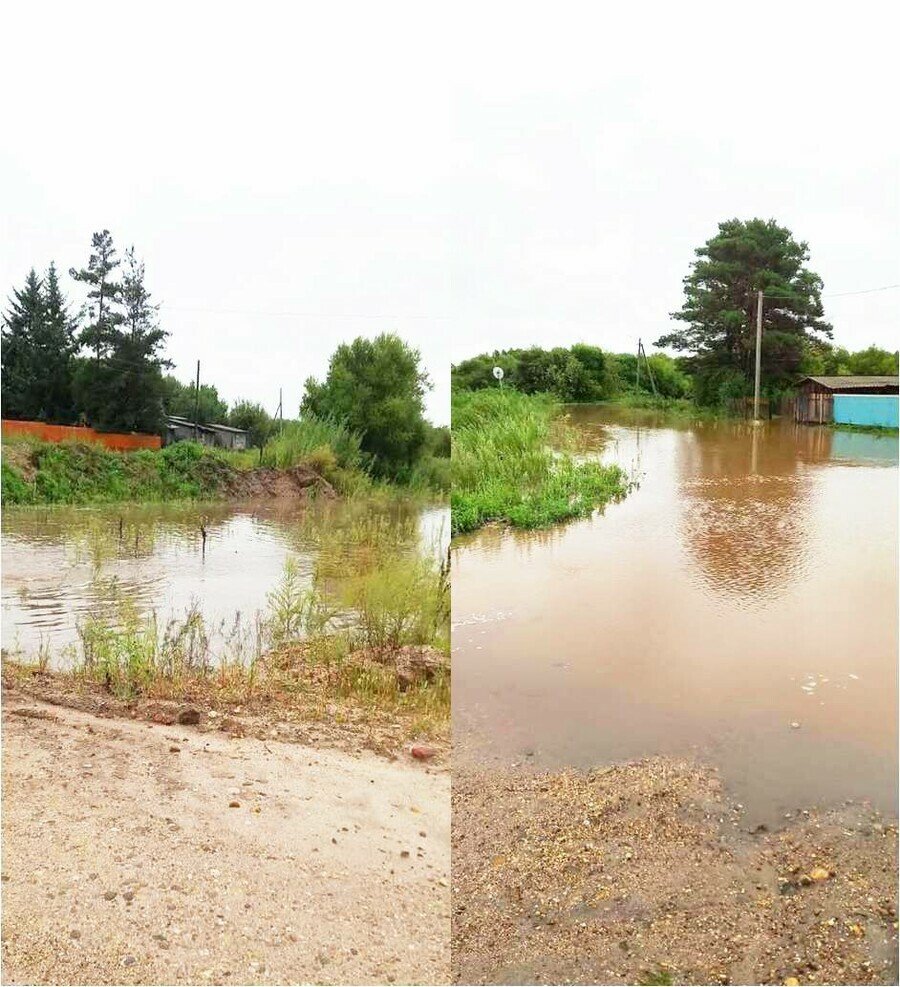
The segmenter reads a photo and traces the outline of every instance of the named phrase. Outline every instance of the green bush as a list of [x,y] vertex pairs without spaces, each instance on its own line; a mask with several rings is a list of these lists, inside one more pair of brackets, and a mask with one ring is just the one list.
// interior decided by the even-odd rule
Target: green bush
[[322,450],[331,450],[335,467],[347,470],[360,470],[364,466],[360,435],[348,427],[336,421],[306,414],[301,420],[285,423],[282,431],[272,437],[263,449],[262,460],[263,465],[281,468],[288,468],[309,462],[310,458],[322,455]]
[[492,521],[504,521],[520,528],[539,528],[572,518],[589,516],[595,508],[627,493],[626,477],[620,468],[592,462],[576,462],[570,455],[550,449],[554,420],[559,409],[555,402],[545,395],[529,396],[510,390],[477,391],[456,393],[453,406],[451,523],[453,535],[469,531]]
[[27,504],[33,502],[33,495],[32,490],[18,471],[7,463],[3,461],[2,469],[2,502],[6,504]]

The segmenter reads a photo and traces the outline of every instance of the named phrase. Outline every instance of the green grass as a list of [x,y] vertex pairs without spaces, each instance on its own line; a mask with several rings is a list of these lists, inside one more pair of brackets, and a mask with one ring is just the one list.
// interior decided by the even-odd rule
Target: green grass
[[155,502],[218,499],[235,472],[261,466],[284,469],[305,465],[325,477],[343,497],[405,494],[431,496],[447,492],[450,481],[449,459],[426,456],[413,467],[405,484],[393,484],[373,478],[368,471],[359,435],[339,423],[311,418],[289,423],[260,450],[230,451],[209,448],[192,442],[180,442],[158,451],[144,450],[126,453],[112,451],[97,443],[81,442],[50,443],[26,439],[3,440],[2,500],[9,505],[87,504],[125,502]]
[[661,968],[654,971],[649,971],[644,974],[638,982],[641,987],[669,987],[675,982],[672,973],[665,969]]
[[[350,525],[323,532],[313,573],[304,575],[294,561],[288,563],[278,584],[268,594],[266,610],[249,623],[210,626],[195,605],[181,618],[161,624],[154,613],[143,613],[129,596],[120,595],[112,606],[78,622],[79,643],[64,652],[71,676],[124,701],[140,699],[201,699],[215,704],[259,702],[298,709],[308,716],[325,716],[336,699],[365,720],[403,724],[410,735],[446,736],[451,702],[449,666],[441,665],[431,677],[411,682],[400,675],[394,659],[405,647],[421,645],[449,656],[450,587],[448,566],[418,543],[416,524],[392,525],[383,517],[367,516]],[[51,654],[44,648],[30,665],[16,655],[12,663],[25,671],[48,673]]]
[[690,398],[671,398],[653,395],[642,392],[626,391],[612,398],[595,403],[603,407],[635,409],[661,412],[675,419],[714,420],[733,418],[724,407],[717,406],[700,406]]
[[453,406],[451,523],[453,535],[468,532],[495,520],[523,528],[540,528],[573,518],[589,516],[596,508],[627,493],[627,482],[621,468],[588,461],[577,461],[567,452],[550,449],[570,444],[566,429],[557,421],[560,407],[551,397],[497,390],[456,393]]
[[892,437],[896,438],[900,432],[897,427],[866,425],[860,425],[845,423],[836,423],[832,422],[828,426],[834,430],[867,434],[885,437]]
[[146,450],[124,453],[112,451],[97,443],[79,442],[52,443],[27,440],[3,443],[2,499],[5,504],[79,504],[133,501],[140,502],[216,499],[233,469],[220,455],[197,444],[186,442],[170,446],[158,451]]

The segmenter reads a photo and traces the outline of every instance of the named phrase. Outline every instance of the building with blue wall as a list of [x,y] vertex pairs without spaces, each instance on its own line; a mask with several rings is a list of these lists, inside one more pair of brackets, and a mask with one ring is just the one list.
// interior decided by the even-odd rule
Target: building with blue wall
[[809,376],[800,381],[793,405],[794,417],[797,422],[823,424],[833,423],[892,428],[898,428],[898,397],[900,377],[887,375],[842,375],[838,376]]
[[898,428],[898,409],[900,409],[900,397],[895,395],[855,394],[835,394],[833,402],[833,422],[840,424]]

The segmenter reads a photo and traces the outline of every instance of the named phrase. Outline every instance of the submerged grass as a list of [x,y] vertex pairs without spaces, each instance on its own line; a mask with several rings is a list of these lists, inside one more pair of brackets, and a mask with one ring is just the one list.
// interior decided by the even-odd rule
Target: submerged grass
[[862,425],[846,423],[837,423],[833,422],[828,424],[832,430],[874,435],[879,437],[896,439],[900,434],[900,430],[895,426]]
[[[314,569],[302,570],[297,562],[289,561],[278,584],[268,594],[266,611],[248,624],[237,615],[232,626],[210,627],[195,605],[181,618],[160,623],[155,614],[141,613],[129,598],[119,598],[109,611],[93,614],[78,625],[78,642],[64,656],[69,677],[82,686],[99,690],[125,702],[145,700],[197,701],[213,705],[232,704],[273,714],[286,711],[305,719],[391,730],[395,734],[445,740],[449,726],[450,694],[449,647],[449,569],[434,551],[423,553],[414,524],[398,525],[379,515],[364,515],[352,523],[322,532]],[[36,676],[49,673],[50,654],[44,649],[29,666],[17,656],[9,664]]]
[[574,518],[587,516],[610,500],[624,496],[628,489],[625,474],[619,467],[576,460],[565,448],[573,437],[558,418],[560,407],[551,397],[498,390],[492,391],[461,392],[454,396],[452,444],[453,488],[451,498],[452,534],[468,532],[492,521],[504,521],[521,528],[538,528]]

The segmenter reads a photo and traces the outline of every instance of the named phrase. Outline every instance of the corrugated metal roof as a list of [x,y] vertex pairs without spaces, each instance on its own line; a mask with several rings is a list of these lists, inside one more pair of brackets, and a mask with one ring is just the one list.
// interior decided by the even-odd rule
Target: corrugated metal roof
[[[221,431],[230,432],[238,434],[248,434],[247,430],[238,429],[230,426],[212,423],[202,424],[198,423],[196,427],[201,430],[210,431]],[[192,421],[178,416],[166,416],[167,423],[194,428],[196,424]]]
[[213,423],[208,423],[206,427],[213,430],[228,432],[239,434],[248,434],[247,430],[240,429],[225,425]]
[[848,390],[865,389],[877,387],[898,387],[899,376],[883,375],[837,375],[835,376],[809,376],[802,379],[801,384],[807,380],[811,380],[831,390]]

